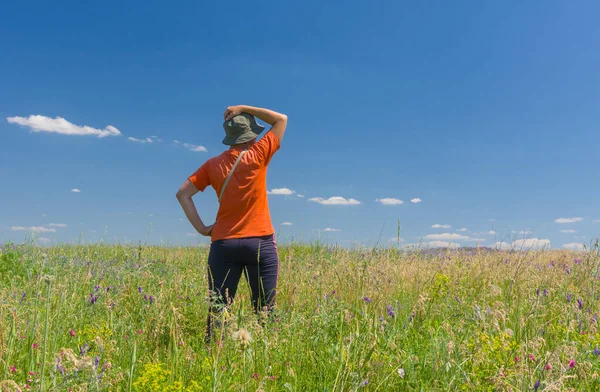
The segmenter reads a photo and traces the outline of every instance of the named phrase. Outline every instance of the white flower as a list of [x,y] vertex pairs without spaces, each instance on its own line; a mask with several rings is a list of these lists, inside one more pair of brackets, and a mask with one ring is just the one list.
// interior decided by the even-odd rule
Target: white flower
[[399,376],[402,378],[404,378],[405,374],[405,372],[403,368],[399,368],[398,371]]

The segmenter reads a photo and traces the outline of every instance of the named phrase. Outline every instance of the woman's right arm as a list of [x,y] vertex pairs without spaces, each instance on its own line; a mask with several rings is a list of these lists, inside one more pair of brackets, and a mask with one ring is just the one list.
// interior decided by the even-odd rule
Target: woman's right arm
[[226,121],[241,113],[248,113],[271,125],[271,129],[269,131],[274,133],[280,141],[282,140],[286,130],[288,117],[284,114],[279,113],[268,109],[255,107],[244,105],[239,105],[237,106],[231,106],[227,108],[224,114],[224,118]]

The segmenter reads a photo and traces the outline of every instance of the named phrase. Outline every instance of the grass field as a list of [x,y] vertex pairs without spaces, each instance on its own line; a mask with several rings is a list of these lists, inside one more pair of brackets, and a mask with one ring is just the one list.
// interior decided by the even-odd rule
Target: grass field
[[597,326],[600,262],[598,250],[576,253],[557,251],[506,252],[486,249],[407,253],[392,249],[353,251],[319,245],[291,245],[280,247],[281,267],[278,296],[278,312],[263,329],[251,309],[247,285],[243,281],[224,330],[220,330],[219,340],[208,347],[203,341],[207,304],[205,268],[208,249],[200,247],[169,247],[101,245],[43,247],[8,244],[2,248],[0,258],[0,381],[0,390],[105,391],[468,391],[596,390],[600,388],[600,333]]

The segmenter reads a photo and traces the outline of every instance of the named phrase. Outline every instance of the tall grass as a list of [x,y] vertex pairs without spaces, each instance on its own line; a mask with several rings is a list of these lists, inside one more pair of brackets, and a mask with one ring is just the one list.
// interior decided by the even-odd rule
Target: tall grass
[[[600,386],[600,332],[598,328],[600,259],[597,248],[580,254],[558,251],[506,252],[481,249],[406,253],[396,249],[348,250],[315,244],[280,247],[281,265],[276,314],[264,324],[252,310],[247,284],[243,282],[215,342],[209,345],[203,343],[207,307],[206,248],[103,245],[41,247],[5,245],[0,256],[0,377],[0,389],[115,391],[340,391],[569,390],[597,390]],[[239,330],[248,330],[250,339]]]

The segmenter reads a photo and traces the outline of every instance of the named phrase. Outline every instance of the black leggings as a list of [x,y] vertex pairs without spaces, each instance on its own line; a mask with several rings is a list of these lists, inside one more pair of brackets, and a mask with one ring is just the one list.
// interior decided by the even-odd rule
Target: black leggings
[[272,310],[275,304],[279,267],[279,259],[276,244],[273,235],[259,237],[251,237],[235,239],[218,240],[211,243],[208,261],[208,277],[209,291],[211,298],[211,309],[207,326],[207,332],[211,332],[211,313],[215,313],[232,302],[236,294],[239,281],[243,272],[251,288],[253,305],[256,312],[263,310]]

